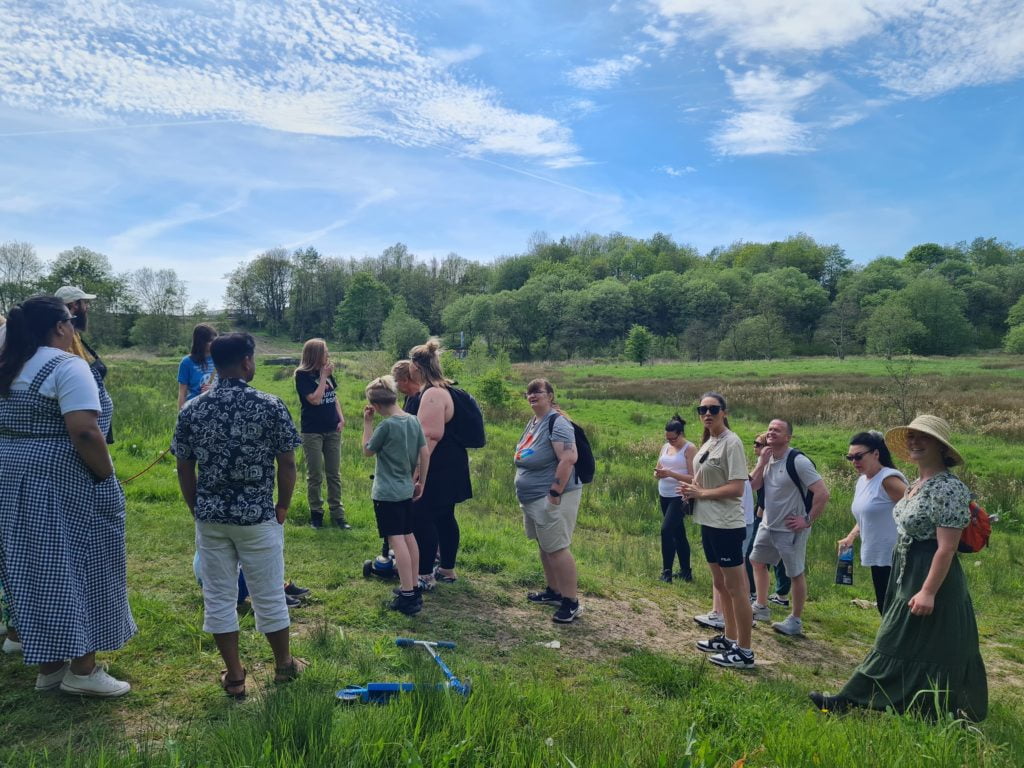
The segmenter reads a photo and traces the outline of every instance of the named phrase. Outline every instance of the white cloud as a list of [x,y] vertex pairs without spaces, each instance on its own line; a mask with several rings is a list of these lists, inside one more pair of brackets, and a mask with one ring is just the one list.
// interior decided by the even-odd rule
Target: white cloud
[[668,175],[674,177],[681,177],[696,172],[696,168],[688,165],[681,168],[677,168],[669,165],[665,165],[658,169]]
[[590,65],[576,67],[567,73],[567,78],[573,85],[588,90],[597,90],[610,88],[618,83],[621,79],[641,66],[643,62],[639,57],[631,54],[626,54],[621,57],[613,59],[605,59]]
[[652,24],[648,24],[642,28],[642,32],[657,41],[662,47],[667,49],[675,46],[680,38],[680,33],[674,29],[659,27]]
[[481,45],[474,44],[464,48],[458,49],[436,48],[430,51],[431,58],[445,66],[451,66],[475,59],[484,53]]
[[480,54],[480,47],[424,52],[413,37],[401,30],[397,12],[382,2],[367,0],[357,6],[337,0],[259,0],[238,7],[233,14],[205,8],[170,8],[158,3],[115,0],[106,3],[46,5],[5,9],[6,21],[0,28],[0,98],[14,107],[58,111],[81,119],[102,120],[131,118],[232,119],[277,131],[341,137],[372,137],[401,145],[438,146],[506,154],[558,164],[579,155],[568,130],[550,118],[505,108],[495,92],[458,82],[447,69]]

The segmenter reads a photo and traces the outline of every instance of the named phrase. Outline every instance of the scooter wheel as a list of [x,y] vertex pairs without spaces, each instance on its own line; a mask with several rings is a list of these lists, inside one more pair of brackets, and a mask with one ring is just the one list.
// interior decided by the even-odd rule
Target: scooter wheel
[[369,560],[364,561],[362,570],[364,578],[370,578],[372,573],[372,561]]

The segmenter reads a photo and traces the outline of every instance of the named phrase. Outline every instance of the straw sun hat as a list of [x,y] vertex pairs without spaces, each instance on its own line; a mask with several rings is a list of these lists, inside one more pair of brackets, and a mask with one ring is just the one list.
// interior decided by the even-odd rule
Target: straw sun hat
[[946,453],[952,460],[955,465],[964,463],[963,458],[950,442],[950,426],[945,420],[937,416],[924,414],[917,416],[909,425],[892,428],[885,433],[885,441],[891,452],[904,461],[910,461],[906,443],[908,431],[912,430],[933,437],[946,447]]

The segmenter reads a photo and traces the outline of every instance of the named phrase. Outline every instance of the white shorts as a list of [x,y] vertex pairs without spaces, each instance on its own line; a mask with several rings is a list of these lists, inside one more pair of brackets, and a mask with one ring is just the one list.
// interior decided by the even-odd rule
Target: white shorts
[[562,494],[560,504],[552,504],[549,496],[527,502],[520,502],[524,520],[524,526],[527,538],[537,540],[540,549],[548,554],[570,547],[582,496],[582,487]]

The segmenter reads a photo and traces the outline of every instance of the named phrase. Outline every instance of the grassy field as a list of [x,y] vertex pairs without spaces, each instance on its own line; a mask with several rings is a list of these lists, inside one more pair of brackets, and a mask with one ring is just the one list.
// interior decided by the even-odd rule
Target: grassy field
[[[354,530],[311,530],[301,486],[285,529],[288,576],[314,590],[312,599],[293,613],[296,651],[313,662],[308,674],[291,686],[274,689],[267,645],[246,616],[241,641],[250,676],[250,698],[239,704],[225,698],[216,682],[221,663],[210,636],[202,632],[202,599],[192,577],[193,528],[179,495],[170,458],[127,486],[130,600],[141,633],[119,653],[105,655],[114,674],[132,681],[133,694],[119,701],[85,701],[31,691],[34,672],[11,657],[0,658],[0,765],[211,766],[389,765],[460,766],[1017,766],[1024,754],[1024,568],[1024,472],[1014,425],[1024,422],[1019,393],[1024,360],[1008,358],[929,360],[915,364],[920,406],[953,418],[970,481],[988,509],[1001,515],[990,550],[965,558],[989,672],[991,716],[979,726],[870,713],[828,719],[810,708],[808,689],[835,690],[871,645],[879,616],[850,602],[872,596],[869,573],[858,566],[854,587],[834,586],[834,542],[852,526],[849,505],[855,477],[842,458],[851,432],[897,424],[884,399],[889,380],[881,361],[827,360],[656,365],[522,366],[513,371],[517,391],[532,375],[549,374],[570,414],[587,428],[598,455],[598,478],[586,488],[575,542],[585,613],[572,627],[552,625],[549,610],[527,605],[523,592],[543,585],[535,549],[524,538],[512,487],[511,452],[529,410],[520,400],[510,412],[489,413],[488,447],[471,453],[475,498],[458,508],[463,534],[458,584],[439,586],[417,618],[405,618],[384,608],[390,586],[361,578],[361,564],[379,549],[368,496],[372,463],[358,452],[359,408],[364,381],[386,369],[379,355],[346,358],[341,387],[348,423],[342,463],[345,504]],[[695,582],[658,583],[660,515],[651,471],[666,419],[677,406],[688,419],[700,391],[714,387],[731,399],[734,427],[747,445],[771,415],[790,417],[797,426],[795,442],[815,459],[834,495],[808,553],[810,592],[803,638],[785,638],[759,625],[753,635],[758,668],[744,673],[714,668],[692,647],[703,636],[690,617],[709,608],[710,579],[699,558],[699,533],[690,526]],[[115,461],[122,479],[140,471],[167,446],[175,418],[175,360],[117,360],[109,381],[116,405]],[[475,688],[468,700],[431,689],[440,676],[425,655],[393,646],[395,635],[454,640],[460,647],[444,654],[449,666]],[[394,680],[421,681],[422,690],[386,707],[338,705],[333,693],[348,684]],[[279,394],[297,412],[292,382],[283,369],[260,364],[256,386]]]

